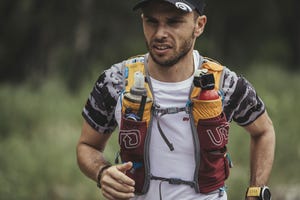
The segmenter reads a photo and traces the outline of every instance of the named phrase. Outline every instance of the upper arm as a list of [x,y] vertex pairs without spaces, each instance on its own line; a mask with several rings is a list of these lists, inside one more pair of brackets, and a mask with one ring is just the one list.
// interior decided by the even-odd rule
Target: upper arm
[[115,129],[117,127],[117,123],[115,117],[115,108],[119,97],[124,88],[124,84],[122,70],[123,64],[119,63],[106,70],[100,75],[93,88],[82,111],[82,115],[92,128],[101,133],[108,134],[112,133]]
[[102,152],[103,152],[107,142],[109,139],[111,135],[112,134],[106,133],[106,134],[98,132],[93,128],[84,120],[82,127],[82,130],[81,135],[79,139],[78,146],[82,145],[87,145],[92,147]]
[[246,78],[239,76],[235,73],[231,71],[227,68],[225,68],[223,73],[222,88],[224,96],[224,101],[223,103],[224,107],[224,111],[226,115],[228,121],[233,120],[242,126],[247,126],[251,124],[259,118],[259,117],[265,113],[265,106],[261,98],[257,94],[256,90],[254,88]]
[[270,133],[274,133],[274,130],[272,122],[266,111],[254,121],[248,125],[243,127],[250,133],[250,135],[254,137],[264,135],[262,134]]

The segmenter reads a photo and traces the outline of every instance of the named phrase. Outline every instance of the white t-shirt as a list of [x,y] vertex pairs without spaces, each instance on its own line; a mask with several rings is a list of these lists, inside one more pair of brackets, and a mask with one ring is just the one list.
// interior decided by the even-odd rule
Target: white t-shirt
[[[189,116],[186,112],[180,112],[175,114],[167,114],[160,118],[160,125],[165,135],[174,147],[174,151],[170,151],[170,150],[162,138],[158,130],[156,117],[153,118],[152,131],[149,150],[150,158],[150,169],[152,175],[167,178],[179,178],[188,181],[193,181],[195,166],[194,146]],[[194,188],[184,184],[176,185],[172,185],[167,182],[162,182],[158,180],[151,180],[148,194],[137,196],[132,199],[139,200],[159,200],[159,185],[161,182],[161,194],[163,200],[193,200],[216,199],[227,200],[226,192],[221,198],[218,193],[214,193],[209,195],[200,194],[195,192]],[[155,97],[155,101],[161,108],[174,107],[185,107],[188,100],[190,90],[193,80],[193,76],[192,76],[185,80],[180,82],[161,82],[150,77]],[[116,118],[120,126],[121,112],[121,106],[119,100],[116,109]],[[196,70],[199,65],[199,55],[197,51],[194,51],[194,64]]]

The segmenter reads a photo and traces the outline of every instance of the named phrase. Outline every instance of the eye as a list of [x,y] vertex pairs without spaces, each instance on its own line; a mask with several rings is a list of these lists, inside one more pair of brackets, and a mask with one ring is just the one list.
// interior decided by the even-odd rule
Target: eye
[[145,22],[146,20],[146,23],[153,25],[157,24],[158,23],[157,20],[156,20],[153,18],[146,18]]
[[177,23],[179,23],[179,20],[175,19],[172,19],[168,20],[168,23],[172,24]]
[[167,23],[172,26],[178,25],[182,23],[183,23],[183,21],[179,19],[175,18],[173,19],[169,19]]

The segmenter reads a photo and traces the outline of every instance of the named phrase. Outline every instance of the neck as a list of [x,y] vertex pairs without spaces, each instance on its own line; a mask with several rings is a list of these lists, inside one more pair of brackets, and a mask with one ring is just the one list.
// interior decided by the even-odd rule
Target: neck
[[157,80],[165,82],[178,82],[183,81],[189,78],[194,72],[194,65],[193,50],[189,52],[181,59],[175,64],[171,66],[162,66],[156,63],[151,57],[151,55],[149,55],[148,64],[149,72],[151,77]]

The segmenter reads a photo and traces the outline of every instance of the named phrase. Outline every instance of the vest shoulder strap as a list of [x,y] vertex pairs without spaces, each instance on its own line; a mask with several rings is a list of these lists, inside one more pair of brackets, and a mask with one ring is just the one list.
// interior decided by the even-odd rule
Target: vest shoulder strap
[[218,91],[219,90],[222,77],[222,73],[223,73],[224,66],[222,65],[218,62],[217,61],[210,58],[205,57],[201,67],[208,70],[211,73],[213,73],[215,80],[215,87]]
[[[130,89],[134,84],[134,74],[137,72],[142,72],[146,78],[145,71],[145,65],[144,67],[145,56],[143,55],[140,55],[132,57],[125,61],[125,73],[124,71],[126,83],[125,84],[125,91],[129,93]],[[151,98],[152,98],[152,95],[148,85],[146,81],[145,82],[145,86],[147,90],[147,96]]]
[[[215,82],[215,89],[218,90],[219,90],[221,82],[223,70],[224,68],[221,64],[216,61],[212,59],[207,57],[203,57],[203,61],[201,67],[200,65],[200,69],[207,69],[210,74],[211,72],[214,76]],[[191,98],[198,96],[198,95],[201,90],[199,87],[194,87],[192,91],[191,92]]]
[[142,56],[134,56],[136,57],[132,57],[125,61],[125,73],[124,71],[126,82],[126,86],[125,90],[128,91],[130,90],[130,88],[134,83],[134,74],[139,71],[144,73],[144,57]]
[[[139,71],[145,74],[145,69],[144,62],[145,58],[144,55],[140,55],[132,57],[125,61],[125,74],[126,84],[125,91],[129,91],[131,86],[134,84],[134,76],[135,72]],[[202,64],[201,68],[207,69],[210,73],[213,73],[215,80],[215,90],[219,90],[222,77],[222,75],[224,67],[218,62],[217,61],[207,57],[204,57],[204,60]],[[148,84],[146,84],[147,92],[148,90],[148,95],[152,97]],[[195,90],[197,91],[193,91],[193,94],[199,92],[199,91]]]
[[224,67],[217,61],[213,59],[206,57],[204,57],[204,61],[202,65],[202,67],[203,67],[211,71],[222,71]]

